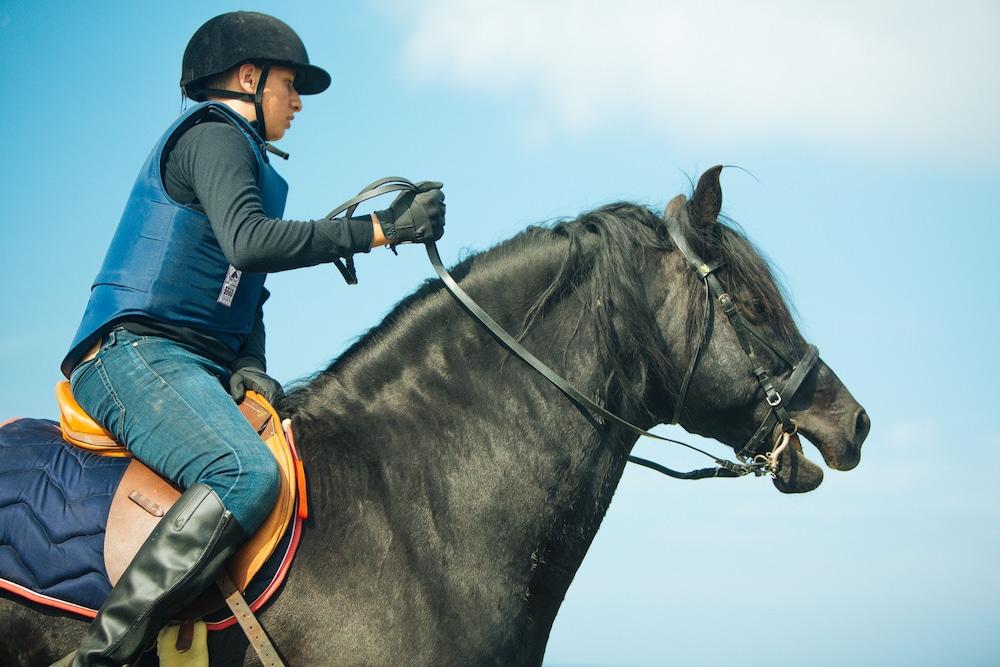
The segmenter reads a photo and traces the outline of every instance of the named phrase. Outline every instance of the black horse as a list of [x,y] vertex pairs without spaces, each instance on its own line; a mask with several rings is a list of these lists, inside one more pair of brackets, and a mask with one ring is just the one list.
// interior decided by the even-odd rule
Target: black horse
[[[310,478],[311,516],[298,557],[281,594],[262,615],[263,623],[290,665],[539,665],[555,616],[609,505],[636,436],[573,405],[562,393],[498,345],[434,279],[408,298],[329,367],[293,389],[279,410],[292,419]],[[463,287],[543,361],[561,370],[568,380],[621,416],[645,428],[670,420],[687,365],[707,334],[679,419],[684,429],[740,447],[769,411],[732,327],[719,309],[704,322],[704,286],[668,238],[662,218],[648,208],[619,202],[552,226],[534,227],[454,268]],[[765,262],[741,234],[717,219],[721,192],[716,169],[701,180],[688,206],[684,235],[705,260],[724,259],[718,274],[744,315],[787,358],[800,359],[806,347]],[[834,469],[854,468],[869,425],[867,416],[829,367],[820,360],[787,406],[799,427]],[[85,626],[81,621],[0,598],[0,665],[45,665],[74,648]],[[782,453],[775,484],[785,492],[813,489],[822,473],[793,447]],[[214,665],[257,664],[237,627],[210,637]],[[779,387],[792,372],[776,355],[764,354]]]

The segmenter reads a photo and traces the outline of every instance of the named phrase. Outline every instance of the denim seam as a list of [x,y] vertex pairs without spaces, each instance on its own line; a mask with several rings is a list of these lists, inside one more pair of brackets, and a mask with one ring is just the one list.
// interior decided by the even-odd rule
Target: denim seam
[[126,411],[125,407],[119,398],[112,385],[102,362],[97,359],[95,366],[108,393],[118,409],[119,413],[118,426],[115,433],[116,439],[119,443],[125,444],[124,431],[125,417]]
[[128,346],[133,352],[145,369],[154,377],[158,380],[161,385],[168,386],[167,381],[154,370],[137,348],[139,347],[130,342]]
[[238,451],[228,443],[226,439],[216,432],[214,426],[205,420],[197,409],[189,403],[186,397],[178,391],[156,372],[151,367],[138,348],[129,343],[129,347],[147,370],[165,387],[176,394],[180,400],[184,403],[191,409],[192,413],[198,415],[200,421],[208,430],[219,436],[219,440],[231,451],[237,463],[238,468],[236,478],[226,491],[219,499],[225,501],[229,494],[237,484],[241,481],[243,474],[243,461]]
[[[91,374],[96,366],[97,358],[82,362],[76,366],[70,374],[71,386],[72,384],[73,377],[79,369],[81,371],[77,377],[77,383],[82,381]],[[82,368],[85,364],[87,368]]]

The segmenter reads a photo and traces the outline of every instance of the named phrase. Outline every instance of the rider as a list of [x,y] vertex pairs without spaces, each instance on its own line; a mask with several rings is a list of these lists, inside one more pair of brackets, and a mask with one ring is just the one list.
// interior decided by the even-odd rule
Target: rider
[[262,305],[269,295],[263,285],[267,273],[328,262],[382,245],[437,240],[443,234],[445,206],[441,183],[427,182],[397,198],[388,209],[360,218],[300,222],[281,219],[288,187],[269,161],[268,152],[285,156],[267,142],[281,139],[302,107],[300,95],[321,93],[331,84],[328,72],[310,63],[302,41],[288,25],[270,16],[252,12],[232,12],[215,17],[196,30],[182,57],[181,93],[199,103],[182,114],[156,143],[135,184],[92,291],[80,328],[62,365],[79,404],[138,458],[185,491],[158,525],[110,593],[73,659],[73,665],[131,664],[163,624],[209,586],[235,549],[260,526],[273,507],[279,486],[277,463],[236,407],[248,388],[273,401],[282,395],[280,385],[266,374]]

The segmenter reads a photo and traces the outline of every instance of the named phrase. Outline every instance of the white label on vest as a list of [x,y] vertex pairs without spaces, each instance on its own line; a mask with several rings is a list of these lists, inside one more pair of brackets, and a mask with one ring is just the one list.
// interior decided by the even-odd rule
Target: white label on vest
[[230,307],[235,296],[237,288],[239,284],[242,272],[231,265],[227,269],[227,275],[223,287],[217,300],[217,303]]

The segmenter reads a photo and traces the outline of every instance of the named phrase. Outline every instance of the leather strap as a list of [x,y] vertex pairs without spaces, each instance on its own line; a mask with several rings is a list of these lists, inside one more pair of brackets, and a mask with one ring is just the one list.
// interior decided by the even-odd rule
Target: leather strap
[[246,636],[249,642],[265,667],[286,667],[267,635],[259,621],[230,577],[224,570],[216,583],[224,599]]
[[[713,477],[738,477],[752,473],[758,475],[764,474],[766,466],[756,461],[738,463],[719,458],[701,449],[683,442],[651,433],[615,415],[583,394],[525,348],[462,290],[442,264],[435,242],[425,242],[426,251],[433,267],[449,291],[462,307],[484,326],[497,341],[532,367],[567,396],[573,402],[593,415],[612,421],[638,435],[682,446],[705,455],[712,459],[720,467],[700,469],[688,472],[679,472],[643,458],[629,455],[628,461],[649,468],[678,479],[699,479]],[[416,186],[409,180],[401,177],[386,177],[369,184],[357,195],[332,211],[326,218],[334,218],[344,211],[349,218],[359,203],[393,191],[416,190]],[[712,264],[699,271],[707,280],[715,277],[710,274],[721,265]],[[685,386],[690,378],[686,377]]]
[[686,396],[690,382],[706,343],[708,327],[711,315],[711,297],[709,288],[707,282],[705,282],[705,302],[703,320],[706,323],[704,332],[692,357],[687,370],[683,379],[681,387],[675,400],[675,407],[673,416],[671,420],[671,424],[678,424],[680,420],[683,407],[685,403]]
[[[345,219],[350,218],[359,204],[370,199],[395,191],[412,190],[416,189],[413,183],[401,177],[386,177],[370,184],[361,190],[359,194],[345,202],[327,214],[326,219],[331,220],[346,210]],[[358,283],[353,257],[347,257],[346,263],[336,258],[334,262],[347,284],[353,285]]]
[[[785,408],[782,396],[791,398],[819,359],[818,349],[811,344],[797,365],[792,363],[754,328],[739,311],[732,299],[714,273],[716,265],[707,265],[691,247],[686,238],[676,215],[672,215],[666,221],[667,230],[672,240],[682,255],[702,279],[706,287],[706,315],[710,314],[708,290],[714,294],[731,324],[741,346],[751,363],[755,375],[770,409],[761,424],[744,446],[737,451],[736,457],[743,462],[762,452],[768,437],[779,422],[784,433],[794,433],[797,427]],[[794,370],[780,393],[774,386],[773,380],[755,352],[751,339],[755,339]],[[690,374],[698,360],[696,354],[689,369]],[[679,418],[680,410],[679,405],[674,415]],[[683,404],[683,392],[678,404]]]
[[699,479],[709,477],[738,477],[758,470],[753,464],[741,464],[718,458],[707,452],[683,442],[651,433],[610,412],[580,392],[557,373],[538,359],[507,332],[462,289],[444,267],[434,242],[427,242],[425,246],[432,265],[450,292],[463,307],[489,331],[499,342],[532,367],[578,405],[597,415],[615,422],[638,435],[676,444],[701,453],[713,459],[721,467],[701,469],[685,473],[672,470],[648,460],[629,455],[628,460],[679,479]]
[[195,622],[191,620],[185,620],[179,625],[174,648],[179,653],[184,653],[190,650],[193,645],[195,630]]
[[[809,345],[806,354],[795,367],[789,379],[781,390],[781,394],[787,397],[793,396],[801,385],[805,378],[818,361],[819,357],[818,348],[813,345]],[[738,457],[749,457],[761,452],[761,447],[766,441],[768,436],[773,430],[779,419],[775,410],[776,406],[772,406],[772,409],[754,434],[737,454]],[[788,433],[795,432],[793,431],[784,431]]]

